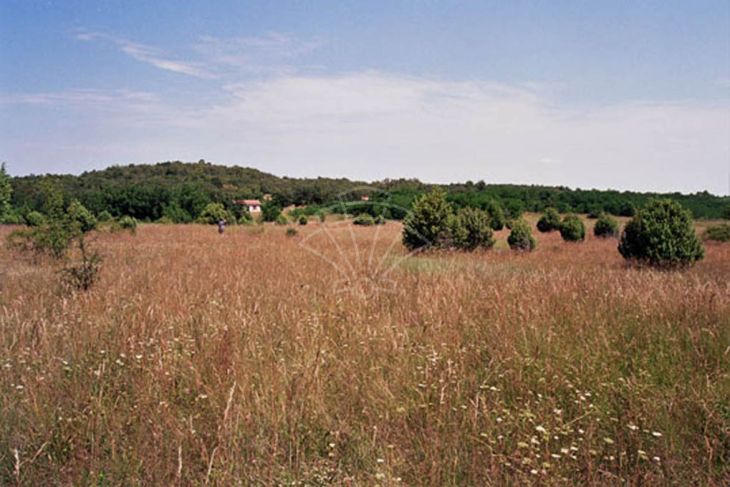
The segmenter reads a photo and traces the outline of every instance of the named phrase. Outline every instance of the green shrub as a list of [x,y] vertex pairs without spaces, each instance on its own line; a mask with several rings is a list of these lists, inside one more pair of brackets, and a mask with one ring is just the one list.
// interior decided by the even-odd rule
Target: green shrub
[[40,227],[46,223],[46,217],[39,212],[35,211],[30,211],[25,217],[26,224],[31,227]]
[[308,217],[305,215],[300,215],[298,219],[299,226],[300,225],[307,225],[308,221]]
[[275,224],[278,225],[286,225],[288,224],[288,220],[286,216],[281,213],[279,213],[275,220]]
[[481,248],[490,248],[494,245],[493,232],[490,217],[486,211],[474,208],[466,207],[459,210],[452,220],[451,234],[454,246],[460,249],[471,251]]
[[319,221],[322,223],[326,222],[326,220],[327,216],[325,212],[320,210],[316,212],[316,215]]
[[262,221],[267,222],[278,222],[280,216],[282,211],[281,207],[276,202],[272,201],[268,201],[263,203],[261,207],[261,217]]
[[122,216],[118,221],[119,227],[125,230],[129,230],[133,232],[136,230],[138,223],[136,219],[130,216]]
[[98,279],[101,270],[102,258],[98,251],[88,249],[85,241],[82,237],[77,239],[79,254],[77,261],[68,263],[61,271],[62,281],[67,287],[77,290],[85,291],[91,288]]
[[601,238],[614,238],[619,236],[619,224],[616,219],[602,212],[595,223],[593,231],[595,236]]
[[704,257],[704,250],[694,230],[691,213],[672,200],[664,199],[650,201],[644,208],[637,211],[635,216],[625,227],[621,237],[618,250],[625,259],[659,267],[677,267],[689,265]]
[[561,226],[560,214],[558,212],[555,208],[547,208],[537,223],[537,229],[541,232],[550,232],[554,230],[559,230]]
[[714,226],[708,227],[705,232],[704,238],[708,240],[716,241],[721,242],[730,242],[730,224],[721,224]]
[[520,219],[512,221],[510,234],[508,237],[508,243],[511,249],[522,251],[532,251],[536,246],[536,242],[533,236],[532,237],[530,226],[524,220]]
[[375,218],[375,224],[378,225],[382,225],[386,224],[387,220],[386,219],[383,215],[377,215]]
[[499,231],[503,229],[506,224],[506,219],[505,214],[501,206],[494,200],[490,200],[487,204],[485,209],[490,217],[490,224],[491,228],[495,231]]
[[98,214],[97,218],[98,222],[102,223],[106,223],[112,221],[113,217],[108,211],[104,210]]
[[571,214],[564,218],[560,226],[560,233],[563,240],[573,242],[584,241],[586,232],[585,225],[577,215]]
[[375,219],[370,215],[366,213],[362,213],[354,217],[353,224],[357,225],[368,226],[375,225]]
[[446,193],[440,189],[435,189],[429,193],[420,196],[413,202],[412,210],[405,218],[403,224],[403,244],[410,249],[416,249],[428,246],[442,246],[448,238],[450,222],[453,212],[451,207],[446,198]]
[[286,236],[291,237],[293,237],[297,235],[298,233],[297,229],[296,229],[292,227],[288,227],[286,231]]
[[73,225],[77,225],[82,233],[86,233],[96,228],[98,222],[91,212],[78,201],[74,200],[69,206],[67,210],[67,215],[69,222]]
[[220,203],[209,203],[202,211],[197,220],[199,223],[208,224],[216,224],[222,220],[232,223],[235,223],[235,217],[225,209],[224,205]]

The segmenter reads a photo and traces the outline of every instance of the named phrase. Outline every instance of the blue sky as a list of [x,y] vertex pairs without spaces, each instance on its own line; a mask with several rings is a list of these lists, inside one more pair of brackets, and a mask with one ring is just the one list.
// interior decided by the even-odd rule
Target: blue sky
[[283,176],[344,176],[369,180],[387,177],[416,177],[428,181],[477,180],[642,190],[730,192],[730,1],[599,2],[377,1],[55,1],[5,0],[0,3],[0,155],[12,174],[82,171],[116,164],[199,159],[254,167]]

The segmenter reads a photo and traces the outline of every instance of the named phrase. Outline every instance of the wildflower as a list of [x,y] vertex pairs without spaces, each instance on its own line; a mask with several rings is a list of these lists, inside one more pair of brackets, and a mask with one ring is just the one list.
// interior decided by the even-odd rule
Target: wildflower
[[535,429],[536,431],[540,433],[545,434],[547,433],[546,429],[541,425],[538,425]]
[[635,431],[639,429],[638,426],[637,426],[633,424],[629,424],[628,427],[630,430]]
[[651,459],[655,462],[659,463],[661,461],[660,457],[656,456],[655,456]]
[[538,474],[538,470],[534,469],[531,469],[530,473],[533,475],[537,475]]
[[653,434],[651,435],[657,438],[662,437],[662,433],[655,431],[654,431],[650,434]]
[[384,459],[380,458],[378,458],[377,457],[376,462],[380,464],[384,463]]
[[604,440],[604,442],[610,445],[614,444],[614,442],[611,438],[605,437]]
[[561,455],[553,453],[552,452],[551,457],[554,459],[560,459],[561,457]]
[[567,448],[561,448],[561,450],[560,450],[562,454],[568,454],[570,450]]

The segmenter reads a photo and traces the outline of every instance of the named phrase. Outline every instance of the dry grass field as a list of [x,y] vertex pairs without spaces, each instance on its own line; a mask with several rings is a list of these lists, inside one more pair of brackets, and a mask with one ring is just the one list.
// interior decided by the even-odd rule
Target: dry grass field
[[538,235],[538,250],[526,256],[507,251],[502,231],[496,248],[486,253],[408,255],[399,242],[400,225],[363,228],[331,221],[326,228],[312,222],[291,238],[282,227],[234,227],[221,237],[213,227],[142,225],[135,234],[101,234],[94,243],[106,256],[100,282],[88,292],[71,294],[60,289],[52,264],[0,249],[0,485],[729,485],[730,474],[730,245],[706,244],[706,258],[687,272],[663,272],[626,267],[613,240],[566,244],[558,234]]

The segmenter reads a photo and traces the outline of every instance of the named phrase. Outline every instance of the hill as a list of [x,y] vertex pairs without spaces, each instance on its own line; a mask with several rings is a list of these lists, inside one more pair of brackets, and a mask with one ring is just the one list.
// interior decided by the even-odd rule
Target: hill
[[[142,220],[153,221],[165,216],[175,221],[189,221],[195,218],[209,202],[220,202],[229,207],[235,198],[258,198],[270,193],[278,205],[309,205],[312,209],[335,204],[342,199],[358,199],[365,186],[374,189],[371,202],[385,201],[398,207],[407,208],[415,197],[433,186],[414,179],[386,180],[370,183],[342,178],[298,178],[280,177],[251,168],[211,164],[202,160],[197,163],[169,162],[111,167],[78,175],[35,175],[12,178],[13,206],[20,214],[43,209],[44,189],[52,185],[62,192],[67,203],[76,198],[96,214],[106,210],[115,216],[130,215]],[[526,211],[541,211],[548,206],[555,206],[562,212],[572,211],[586,213],[605,211],[617,215],[630,215],[650,198],[659,196],[672,198],[691,210],[696,218],[721,218],[730,206],[730,198],[717,196],[704,192],[686,195],[678,193],[665,194],[604,190],[587,190],[531,185],[494,185],[470,182],[442,185],[455,205],[483,207],[495,202],[503,207],[509,216]],[[400,218],[403,212],[393,212],[387,216]]]

